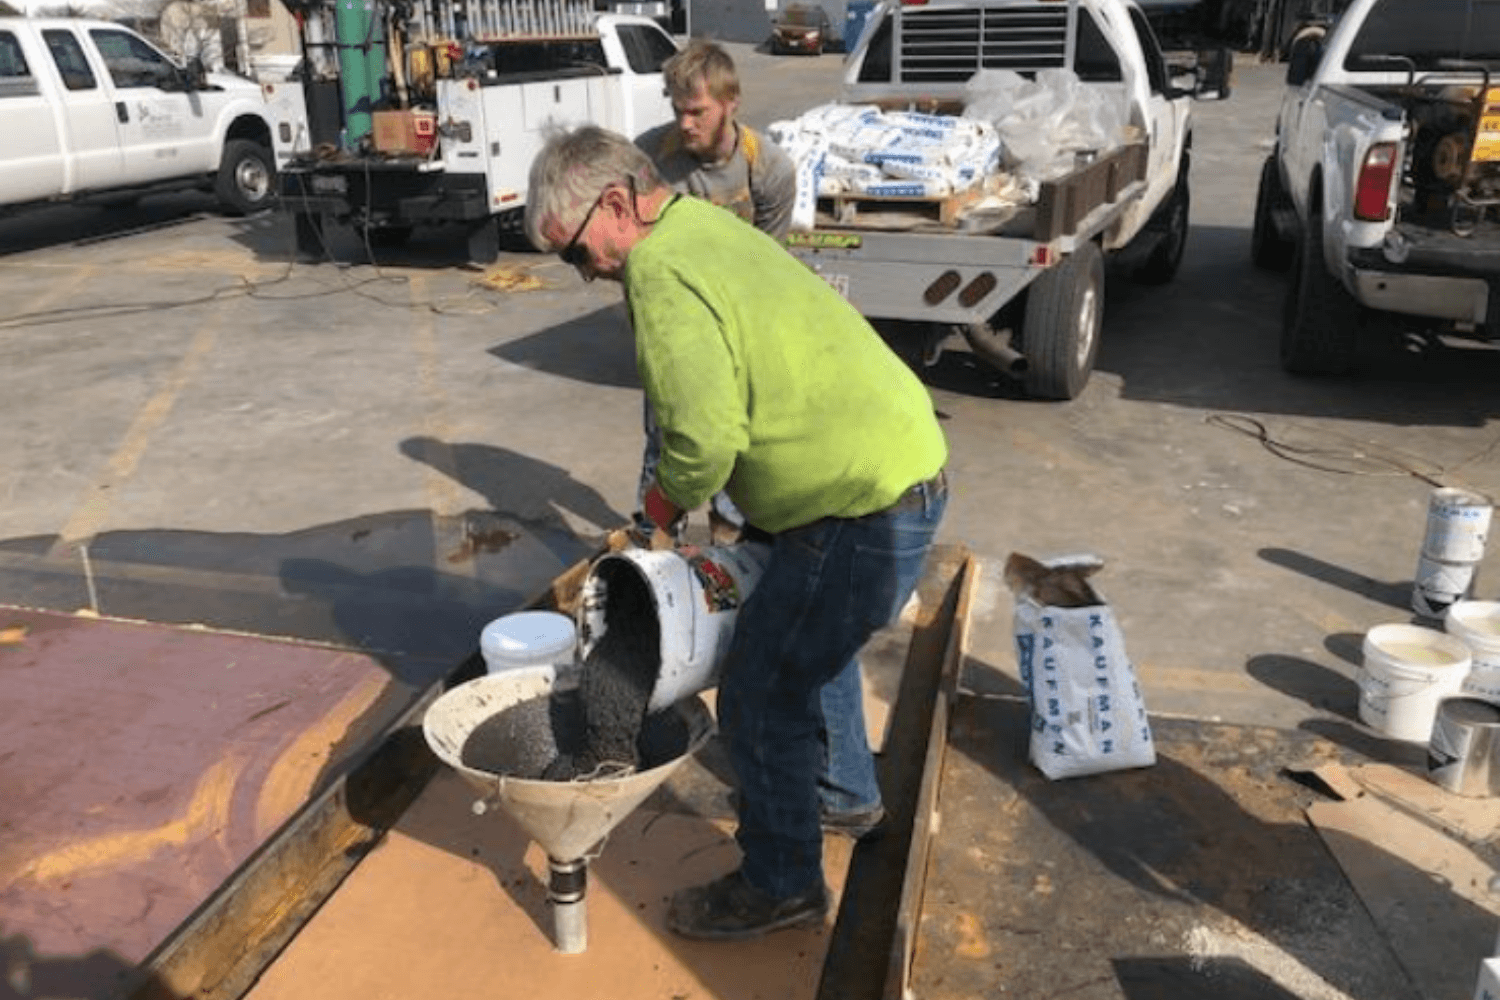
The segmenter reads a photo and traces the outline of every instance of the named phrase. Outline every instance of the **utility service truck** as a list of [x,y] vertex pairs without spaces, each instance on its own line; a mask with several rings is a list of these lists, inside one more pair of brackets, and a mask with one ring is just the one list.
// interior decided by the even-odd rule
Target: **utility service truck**
[[886,0],[876,10],[847,63],[841,101],[770,129],[799,163],[799,217],[795,215],[788,247],[890,335],[905,344],[907,357],[935,360],[951,333],[962,333],[975,353],[1023,381],[1030,396],[1071,399],[1084,389],[1095,363],[1103,314],[1106,253],[1147,282],[1167,282],[1178,271],[1188,232],[1192,97],[1228,94],[1228,52],[1200,53],[1188,67],[1170,68],[1140,7],[1128,0]]
[[496,259],[502,227],[516,227],[523,215],[530,164],[552,128],[594,123],[632,137],[673,118],[660,67],[677,51],[674,41],[650,17],[595,13],[585,0],[287,0],[302,26],[305,61],[302,79],[310,128],[298,154],[281,170],[281,207],[293,215],[299,257],[324,258],[326,222],[350,223],[372,243],[398,244],[418,225],[453,223],[465,228],[470,259],[484,264]]
[[1282,365],[1296,374],[1341,374],[1355,366],[1363,344],[1381,334],[1455,335],[1485,342],[1500,338],[1500,85],[1500,0],[1354,0],[1327,34],[1307,31],[1292,45],[1273,152],[1263,165],[1253,223],[1252,256],[1261,267],[1292,269],[1279,348]]
[[118,24],[89,19],[0,17],[0,168],[0,214],[84,198],[118,206],[157,191],[187,187],[211,189],[230,212],[247,213],[270,205],[275,195],[273,139],[282,124],[257,83],[230,74],[206,72],[199,59],[180,66],[138,34]]

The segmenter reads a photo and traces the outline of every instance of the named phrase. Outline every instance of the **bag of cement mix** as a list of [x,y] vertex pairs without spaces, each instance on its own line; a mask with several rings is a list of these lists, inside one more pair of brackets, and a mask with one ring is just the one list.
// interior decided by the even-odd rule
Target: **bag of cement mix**
[[1148,718],[1133,666],[1127,656],[1121,631],[1111,609],[1086,580],[1103,565],[1096,557],[1070,557],[1042,562],[1014,552],[1006,562],[1005,581],[1015,595],[1014,629],[1019,669],[1031,703],[1030,761],[1051,780],[1153,765],[1156,759]]
[[817,198],[845,194],[891,197],[935,198],[963,192],[979,185],[1000,163],[1002,142],[991,123],[952,116],[882,111],[875,106],[827,104],[813,108],[794,121],[775,122],[767,130],[769,137],[786,151],[795,164],[798,183],[791,224],[793,229],[808,230],[815,224]]

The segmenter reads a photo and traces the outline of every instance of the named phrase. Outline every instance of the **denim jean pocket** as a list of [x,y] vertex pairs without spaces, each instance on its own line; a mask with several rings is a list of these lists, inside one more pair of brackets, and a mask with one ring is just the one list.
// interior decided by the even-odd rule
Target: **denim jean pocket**
[[918,581],[931,537],[929,532],[896,532],[886,545],[855,545],[851,568],[850,591],[851,595],[850,612],[853,623],[868,635],[888,625],[898,616]]

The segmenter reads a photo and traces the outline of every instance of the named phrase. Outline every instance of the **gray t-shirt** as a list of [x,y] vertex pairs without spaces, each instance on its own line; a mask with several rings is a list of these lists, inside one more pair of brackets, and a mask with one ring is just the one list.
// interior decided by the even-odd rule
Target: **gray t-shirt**
[[780,241],[788,233],[796,192],[795,166],[784,151],[751,128],[736,123],[738,139],[734,153],[723,163],[705,164],[684,149],[675,122],[648,131],[639,137],[637,144],[654,162],[665,181],[675,189],[728,209]]

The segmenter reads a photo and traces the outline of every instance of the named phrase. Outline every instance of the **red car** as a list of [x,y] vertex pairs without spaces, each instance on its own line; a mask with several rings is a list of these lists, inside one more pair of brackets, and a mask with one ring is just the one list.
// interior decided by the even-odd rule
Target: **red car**
[[812,4],[792,3],[780,11],[773,23],[772,48],[774,53],[790,53],[797,52],[819,55],[833,40],[830,19],[823,7]]

